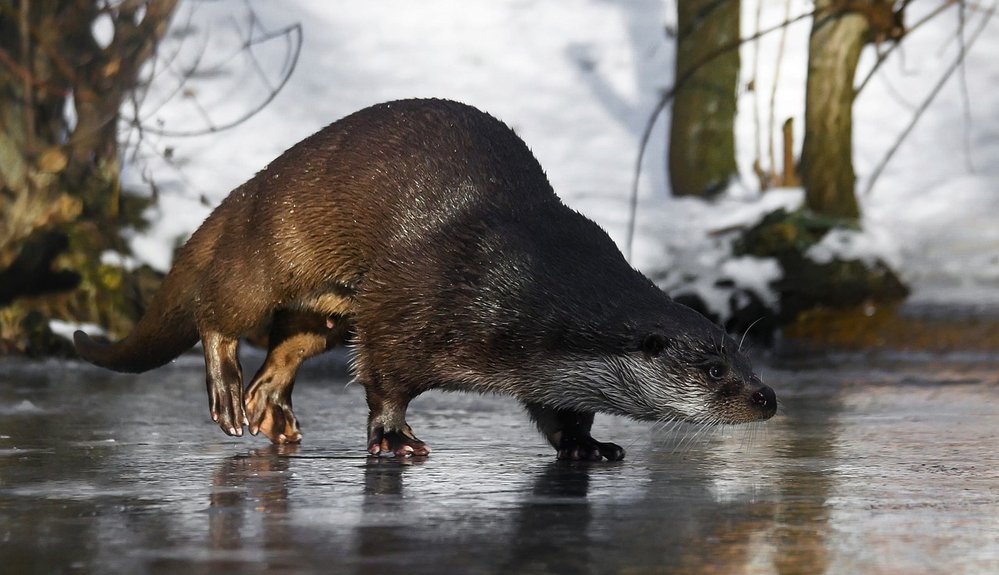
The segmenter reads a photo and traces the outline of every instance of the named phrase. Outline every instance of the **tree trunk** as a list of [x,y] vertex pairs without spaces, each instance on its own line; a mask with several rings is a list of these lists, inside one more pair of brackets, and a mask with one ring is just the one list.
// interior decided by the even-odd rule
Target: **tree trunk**
[[[845,0],[816,0],[816,12],[810,37],[806,93],[805,132],[801,160],[801,175],[806,194],[805,206],[817,214],[858,220],[860,213],[855,191],[856,178],[852,160],[852,108],[855,96],[854,78],[861,51],[868,37],[870,29],[867,17],[861,12],[844,11]],[[853,0],[853,5],[878,3],[882,0]]]
[[740,2],[736,0],[678,0],[678,34],[676,64],[677,88],[673,104],[668,157],[669,177],[674,196],[712,196],[722,192],[736,172],[734,133],[738,76],[740,63],[738,48],[724,49],[738,40],[740,31]]
[[[120,268],[102,264],[101,256],[107,249],[128,253],[119,233],[120,226],[137,224],[138,205],[130,217],[123,217],[119,182],[120,159],[117,138],[119,108],[138,81],[141,68],[166,31],[177,0],[126,0],[114,3],[85,0],[54,2],[0,0],[0,245],[0,349],[24,351],[31,346],[28,324],[39,326],[46,332],[48,318],[98,322],[116,331],[127,330],[137,312],[136,281]],[[102,46],[94,35],[91,24],[102,18],[111,24],[111,35]],[[75,119],[66,113],[67,106],[75,110]]]

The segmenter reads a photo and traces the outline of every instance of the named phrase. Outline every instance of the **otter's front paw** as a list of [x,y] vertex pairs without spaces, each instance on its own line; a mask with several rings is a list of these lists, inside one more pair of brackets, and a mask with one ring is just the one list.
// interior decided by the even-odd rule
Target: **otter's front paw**
[[368,446],[368,451],[371,455],[392,454],[399,457],[414,456],[428,456],[432,450],[427,444],[415,437],[407,425],[405,430],[386,430],[382,427],[375,428],[369,433]]
[[566,436],[559,441],[557,449],[557,458],[561,460],[583,460],[598,461],[605,459],[612,461],[618,461],[624,459],[625,453],[623,448],[613,443],[598,441],[589,436],[581,437],[570,437]]
[[256,382],[246,391],[246,409],[249,431],[253,436],[261,432],[275,444],[299,443],[303,438],[296,418],[292,410],[290,391],[288,387],[280,386],[275,388]]
[[210,411],[212,418],[227,435],[234,436],[242,436],[242,427],[248,423],[243,406],[242,381],[233,376],[229,381],[209,380],[208,385]]

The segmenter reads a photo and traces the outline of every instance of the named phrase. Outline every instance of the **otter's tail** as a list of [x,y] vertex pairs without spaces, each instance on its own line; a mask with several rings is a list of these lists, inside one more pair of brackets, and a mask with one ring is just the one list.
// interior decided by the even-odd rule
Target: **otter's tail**
[[118,343],[105,344],[94,341],[83,331],[75,331],[74,340],[77,351],[82,358],[95,365],[120,372],[139,373],[164,365],[194,345],[199,338],[193,307],[193,289],[196,284],[190,273],[184,273],[177,265],[166,277],[160,289],[153,298],[149,308],[129,335]]

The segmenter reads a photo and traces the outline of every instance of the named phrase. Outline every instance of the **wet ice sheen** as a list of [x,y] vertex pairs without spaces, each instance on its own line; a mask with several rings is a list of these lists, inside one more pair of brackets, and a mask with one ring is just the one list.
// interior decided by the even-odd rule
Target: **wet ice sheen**
[[666,572],[697,573],[999,573],[999,368],[997,358],[965,358],[956,362],[903,357],[900,361],[765,368],[767,380],[781,395],[782,413],[766,424],[739,428],[655,432],[646,424],[598,417],[597,436],[629,447],[623,463],[558,463],[518,406],[507,399],[469,395],[429,395],[414,402],[410,421],[435,452],[425,460],[370,459],[364,456],[364,400],[360,389],[312,368],[296,388],[295,403],[306,437],[302,448],[274,448],[259,438],[227,439],[208,418],[202,371],[189,362],[140,376],[120,376],[74,364],[0,364],[0,557],[4,573],[101,572],[114,573],[446,573]]

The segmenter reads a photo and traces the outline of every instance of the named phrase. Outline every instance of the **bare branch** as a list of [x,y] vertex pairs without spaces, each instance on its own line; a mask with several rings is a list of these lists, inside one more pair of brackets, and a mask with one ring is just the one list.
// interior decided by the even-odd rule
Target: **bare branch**
[[[153,117],[174,98],[188,91],[187,84],[198,73],[202,70],[201,64],[207,52],[207,39],[198,48],[193,62],[179,72],[175,70],[175,61],[179,56],[180,51],[179,47],[164,64],[162,73],[171,73],[178,81],[169,94],[162,98],[158,106],[148,112],[145,118],[141,118],[137,115],[127,121],[131,126],[140,124],[148,128],[147,122]],[[149,79],[149,84],[155,81],[158,76],[154,76]]]
[[[165,57],[161,56],[160,51],[163,46],[162,38],[158,39],[154,49],[156,57],[148,59],[145,77],[140,79],[136,74],[135,84],[131,91],[129,99],[132,105],[132,117],[137,118],[149,95],[149,89],[153,82],[163,74],[169,72],[173,64],[181,53],[187,37],[185,34],[172,52]],[[141,122],[127,121],[123,123],[129,130],[123,139],[127,147],[132,139],[133,132],[138,132],[140,142],[143,136]],[[188,10],[186,23],[178,27],[182,30],[191,30],[194,10]],[[133,161],[137,156],[138,145],[133,147]],[[168,98],[156,108],[157,112],[170,98]],[[181,90],[182,84],[178,84],[177,91]]]
[[640,139],[639,147],[629,203],[629,215],[625,249],[626,260],[631,260],[637,210],[638,196],[638,188],[644,154],[651,136],[652,130],[659,116],[673,99],[677,91],[697,73],[701,68],[715,59],[733,50],[740,48],[743,44],[754,41],[797,22],[815,16],[815,11],[809,11],[766,29],[757,31],[748,37],[736,39],[720,46],[703,57],[700,61],[693,65],[675,81],[673,86],[664,92],[650,114]]
[[[753,121],[755,130],[754,147],[754,157],[758,163],[762,154],[760,142],[761,124],[759,109],[759,79],[758,72],[759,68],[760,50],[759,41],[754,43],[751,78],[751,83],[753,87]],[[754,30],[759,31],[761,27],[763,7],[763,2],[757,2],[754,24]],[[765,176],[761,176],[761,188],[764,183]]]
[[[776,102],[779,80],[785,51],[787,32],[787,26],[781,28],[779,36],[779,44],[773,82],[771,89],[769,105],[769,115],[770,119],[768,127],[769,137],[769,149],[771,164],[771,170],[775,169],[776,164],[776,160],[773,135],[775,130]],[[785,5],[785,21],[789,20],[791,13],[791,0],[786,0]]]
[[[242,41],[239,49],[222,59],[219,64],[207,68],[201,66],[205,48],[198,54],[195,63],[178,74],[178,84],[174,89],[151,114],[141,119],[136,113],[126,121],[133,126],[142,124],[142,133],[168,137],[188,137],[208,134],[232,128],[245,122],[257,114],[273,100],[288,82],[296,67],[299,59],[303,41],[303,32],[300,24],[294,24],[271,32],[262,28],[256,14],[250,9],[248,15],[248,27],[244,34],[241,30]],[[221,124],[215,124],[210,110],[206,109],[186,85],[195,75],[222,72],[238,55],[244,55],[249,58],[249,64],[267,88],[267,94],[263,100],[244,112],[234,119]],[[191,97],[196,108],[206,127],[201,129],[181,130],[174,130],[150,124],[150,120],[162,106],[179,94]],[[253,50],[255,46],[283,38],[288,44],[285,60],[281,68],[277,82],[272,82]]]
[[[882,65],[895,50],[902,48],[903,42],[893,42],[890,47],[883,51],[879,51],[877,59],[871,69],[855,90],[855,97],[860,94]],[[931,21],[956,3],[964,1],[962,0],[946,0],[935,9],[911,26],[908,26],[904,33],[907,36]],[[912,0],[906,0],[902,9],[909,4]]]
[[34,151],[35,114],[32,85],[30,76],[31,66],[30,30],[29,15],[30,3],[24,3],[20,11],[18,24],[21,43],[21,53],[22,59],[21,68],[29,73],[23,76],[23,97],[25,101],[24,111],[25,127],[25,150]]
[[969,94],[967,78],[967,68],[965,64],[967,49],[967,44],[965,39],[966,17],[966,3],[962,0],[959,4],[959,27],[958,31],[960,71],[959,76],[959,84],[962,100],[964,127],[964,154],[966,166],[969,172],[974,172],[970,137],[971,128],[971,104]]
[[863,195],[869,195],[884,169],[922,116],[953,74],[962,66],[967,53],[980,36],[993,16],[999,4],[996,0],[984,13],[978,27],[964,43],[964,48],[944,73],[916,111],[908,124],[873,172]]

